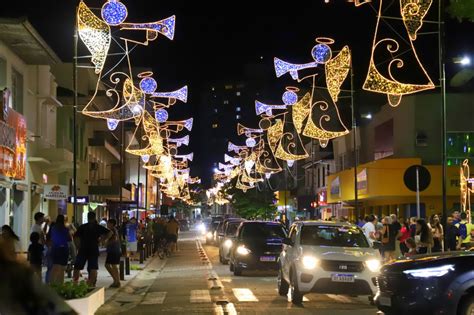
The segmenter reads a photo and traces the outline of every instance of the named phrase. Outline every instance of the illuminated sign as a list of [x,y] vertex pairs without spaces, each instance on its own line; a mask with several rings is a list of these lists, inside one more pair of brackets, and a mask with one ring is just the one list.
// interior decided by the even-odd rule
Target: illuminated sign
[[0,117],[0,174],[20,180],[25,179],[26,175],[26,122],[24,116],[23,116],[15,111],[9,106],[10,92],[7,88],[2,91],[2,96],[0,99],[1,104]]
[[[76,204],[88,204],[89,202],[89,197],[87,196],[76,196]],[[68,202],[70,203],[74,203],[74,198],[73,196],[69,196],[68,198]]]
[[56,200],[63,200],[67,199],[68,193],[68,186],[66,185],[44,185],[44,197],[45,199]]

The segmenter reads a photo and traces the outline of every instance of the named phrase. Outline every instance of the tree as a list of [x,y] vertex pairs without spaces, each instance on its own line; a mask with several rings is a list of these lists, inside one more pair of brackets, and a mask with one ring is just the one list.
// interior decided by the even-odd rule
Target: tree
[[252,190],[245,192],[239,189],[232,188],[228,191],[232,196],[231,203],[237,214],[242,217],[248,219],[254,218],[263,219],[273,219],[276,211],[276,207],[274,203],[275,199],[274,194],[270,191],[258,191]]
[[447,9],[448,13],[453,17],[459,19],[460,21],[466,19],[472,22],[474,22],[474,1],[472,0],[451,0],[449,5]]

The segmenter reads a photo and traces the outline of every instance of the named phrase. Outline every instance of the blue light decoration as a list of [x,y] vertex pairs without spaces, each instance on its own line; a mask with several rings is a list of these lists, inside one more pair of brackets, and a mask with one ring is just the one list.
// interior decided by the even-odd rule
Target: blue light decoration
[[163,123],[167,121],[169,116],[167,111],[164,109],[160,109],[155,112],[155,118],[158,122]]
[[274,60],[274,66],[276,74],[277,77],[281,77],[283,75],[289,72],[294,81],[299,79],[298,71],[302,69],[311,68],[317,67],[318,62],[312,62],[304,64],[294,64],[287,62],[275,57]]
[[252,137],[246,139],[246,143],[247,147],[251,148],[255,147],[256,143],[256,140]]
[[287,90],[282,96],[283,103],[286,105],[293,105],[298,101],[298,97],[296,93],[296,91],[299,89],[291,88],[287,88]]
[[140,88],[144,93],[149,94],[153,94],[155,91],[157,87],[157,83],[155,79],[151,77],[144,77],[140,82]]
[[149,155],[142,155],[141,158],[144,163],[147,163],[149,161],[150,157]]
[[[168,38],[168,39],[173,40],[175,31],[175,15],[172,16],[160,21],[147,23],[124,23],[120,26],[124,29],[144,30],[148,31],[152,33],[156,32],[161,34]],[[151,39],[155,40],[157,36],[151,35]]]
[[167,138],[168,142],[172,143],[176,143],[177,147],[181,147],[181,145],[189,146],[189,135],[188,135],[181,138]]
[[228,151],[230,152],[234,151],[232,152],[238,153],[242,150],[246,148],[245,146],[238,146],[234,144],[231,142],[229,142],[228,145]]
[[133,106],[132,104],[132,109],[131,109],[134,115],[138,115],[143,111],[143,107],[139,104],[134,104]]
[[118,0],[109,0],[102,6],[101,13],[103,19],[106,23],[110,25],[115,26],[119,25],[124,22],[128,14],[126,6]]
[[318,63],[323,64],[330,60],[332,56],[332,52],[329,46],[323,43],[321,43],[314,46],[311,52],[311,54],[314,60]]
[[171,98],[177,99],[185,103],[187,102],[188,91],[188,87],[186,86],[183,87],[173,92],[158,92],[152,93],[151,97]]
[[189,118],[191,119],[187,119],[184,124],[184,127],[189,131],[191,131],[193,126],[193,118]]
[[293,166],[295,161],[293,160],[287,160],[287,163],[288,167],[292,167]]
[[107,119],[107,125],[108,129],[112,131],[116,129],[119,123],[119,121],[115,119]]

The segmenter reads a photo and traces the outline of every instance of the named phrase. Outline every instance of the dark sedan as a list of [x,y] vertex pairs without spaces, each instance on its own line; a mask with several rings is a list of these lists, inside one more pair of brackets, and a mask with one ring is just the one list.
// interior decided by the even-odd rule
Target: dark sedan
[[469,315],[474,314],[474,252],[449,252],[448,253],[416,256],[411,259],[399,260],[383,266],[381,273],[376,280],[378,290],[374,298],[375,305],[386,314],[426,314]]
[[277,260],[282,250],[282,240],[287,237],[285,229],[280,223],[260,221],[245,221],[240,224],[230,252],[230,270],[237,276],[241,275],[243,270],[278,270],[278,265]]

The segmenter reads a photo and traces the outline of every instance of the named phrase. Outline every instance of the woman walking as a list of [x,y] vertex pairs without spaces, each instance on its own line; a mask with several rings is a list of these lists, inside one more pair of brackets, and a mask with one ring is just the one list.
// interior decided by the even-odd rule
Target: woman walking
[[120,235],[116,227],[116,219],[109,219],[107,222],[107,228],[112,232],[112,236],[107,240],[107,245],[106,249],[107,253],[105,267],[113,279],[113,283],[110,287],[114,288],[118,288],[121,286],[118,267],[120,263],[121,251],[121,246]]
[[440,223],[440,220],[438,215],[437,214],[433,214],[430,218],[430,226],[433,237],[433,243],[432,252],[441,252],[443,249],[444,232],[443,227]]
[[17,258],[17,253],[19,250],[19,238],[15,233],[12,228],[8,225],[4,225],[1,229],[1,237],[4,242],[5,249],[5,253],[12,259],[16,260]]
[[51,283],[55,283],[60,284],[64,283],[64,275],[66,267],[68,262],[69,254],[69,243],[72,239],[69,230],[65,225],[65,219],[64,215],[58,215],[55,223],[50,229],[51,250],[51,254],[53,265],[51,273]]

